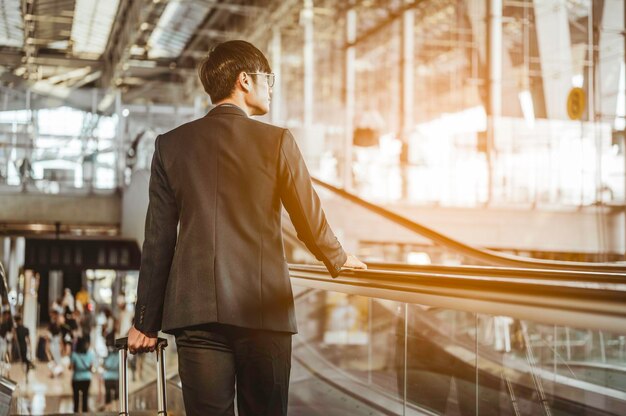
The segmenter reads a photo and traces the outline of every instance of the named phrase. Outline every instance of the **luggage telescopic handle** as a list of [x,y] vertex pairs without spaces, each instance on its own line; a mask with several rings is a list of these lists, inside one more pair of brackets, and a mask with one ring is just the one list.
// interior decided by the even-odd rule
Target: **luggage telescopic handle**
[[[128,381],[127,368],[128,346],[128,337],[115,339],[115,347],[119,352],[119,370],[120,376],[119,380],[120,416],[129,416],[128,401]],[[158,338],[156,346],[157,372],[157,406],[159,415],[167,415],[167,405],[165,383],[165,375],[164,350],[168,344],[167,340],[163,338]]]

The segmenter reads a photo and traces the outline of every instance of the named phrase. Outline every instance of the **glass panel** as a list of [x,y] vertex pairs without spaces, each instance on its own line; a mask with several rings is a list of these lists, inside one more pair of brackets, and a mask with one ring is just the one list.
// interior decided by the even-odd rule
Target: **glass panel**
[[[475,337],[477,321],[474,313],[436,308],[420,305],[408,305],[407,384],[406,388],[407,410],[423,412],[428,411],[437,414],[474,414],[476,393],[476,342]],[[487,400],[486,396],[480,400]]]
[[402,414],[404,403],[404,324],[405,304],[391,301],[383,301],[340,293],[297,288],[301,290],[297,297],[297,313],[299,334],[294,337],[289,405],[289,414],[311,414],[317,409],[324,409],[324,414],[337,414],[366,415],[387,412]]
[[[479,345],[478,373],[494,380],[493,386],[499,391],[499,412],[505,414],[544,414],[559,415],[582,414],[624,414],[626,410],[626,363],[624,359],[624,336],[596,330],[580,329],[543,324],[502,316],[479,315]],[[480,401],[478,414],[494,414],[491,409],[484,407]],[[479,398],[489,394],[485,385],[479,384]]]
[[458,415],[567,415],[576,414],[611,415],[626,414],[626,339],[624,335],[595,330],[548,325],[514,318],[384,300],[296,287],[296,297],[299,334],[294,337],[289,414],[316,414],[321,408],[325,414],[435,414]]

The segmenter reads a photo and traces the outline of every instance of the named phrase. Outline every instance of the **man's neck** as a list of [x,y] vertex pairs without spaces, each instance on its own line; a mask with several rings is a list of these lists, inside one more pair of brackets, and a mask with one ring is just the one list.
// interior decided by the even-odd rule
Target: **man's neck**
[[234,97],[229,97],[217,103],[216,102],[216,106],[227,104],[229,105],[233,105],[241,109],[249,116],[251,115],[251,109],[248,107],[243,99],[238,99]]

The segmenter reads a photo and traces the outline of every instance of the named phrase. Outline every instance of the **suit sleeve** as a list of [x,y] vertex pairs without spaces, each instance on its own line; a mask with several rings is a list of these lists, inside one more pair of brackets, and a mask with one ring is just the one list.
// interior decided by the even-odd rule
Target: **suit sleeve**
[[279,168],[280,192],[281,200],[286,209],[297,232],[298,237],[315,256],[319,260],[323,262],[333,278],[337,277],[347,258],[346,254],[330,227],[327,221],[318,196],[313,188],[310,176],[300,151],[291,133],[285,129],[281,139],[279,157]]
[[134,326],[143,333],[160,331],[166,286],[177,240],[177,229],[179,214],[174,194],[168,182],[159,147],[160,135],[155,142],[155,149],[152,161],[149,185],[149,204],[146,217],[145,228],[145,237],[142,251],[137,293]]

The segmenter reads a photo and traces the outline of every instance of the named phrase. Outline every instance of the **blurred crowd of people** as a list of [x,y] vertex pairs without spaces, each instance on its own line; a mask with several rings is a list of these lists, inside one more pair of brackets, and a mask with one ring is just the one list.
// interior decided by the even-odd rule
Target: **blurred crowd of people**
[[[74,412],[78,412],[80,407],[84,413],[88,411],[89,393],[92,383],[98,383],[96,390],[98,394],[97,403],[102,403],[102,393],[104,393],[104,403],[99,410],[110,409],[112,401],[118,399],[119,365],[118,353],[115,347],[115,339],[126,336],[132,324],[132,312],[128,310],[124,293],[117,297],[115,313],[107,306],[97,306],[84,286],[74,295],[71,290],[66,288],[63,296],[54,301],[49,310],[49,323],[46,328],[40,328],[34,354],[31,350],[31,335],[29,329],[24,326],[20,316],[14,316],[12,321],[10,311],[4,310],[0,327],[0,357],[4,358],[2,364],[21,362],[28,377],[28,371],[35,368],[35,362],[43,363],[48,367],[50,378],[58,378],[70,370],[73,395]],[[133,379],[141,375],[141,358],[134,356],[130,363]]]

